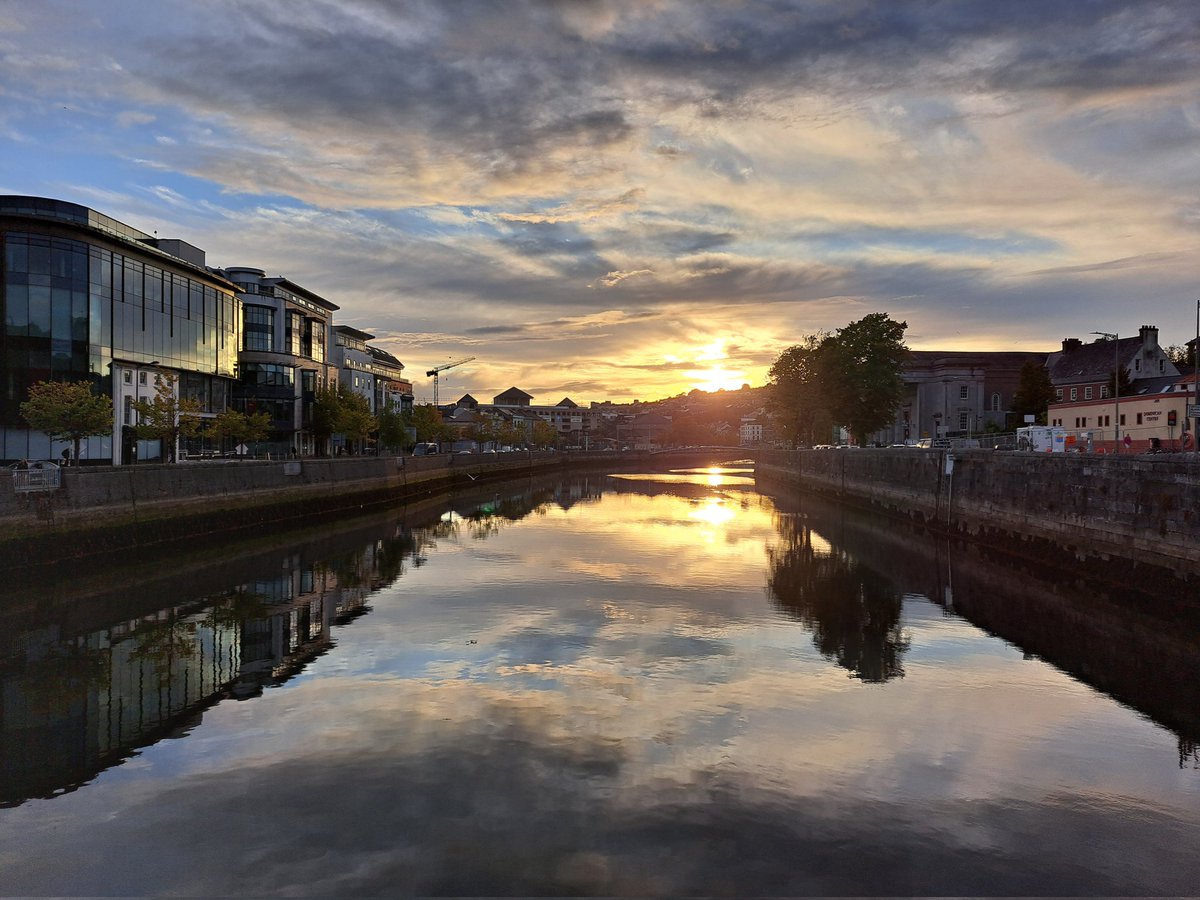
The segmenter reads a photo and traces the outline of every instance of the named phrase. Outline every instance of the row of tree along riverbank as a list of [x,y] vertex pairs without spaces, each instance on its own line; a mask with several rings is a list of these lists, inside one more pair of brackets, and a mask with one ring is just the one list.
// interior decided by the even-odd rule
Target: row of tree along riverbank
[[986,451],[879,450],[853,451],[762,451],[758,456],[757,477],[903,517],[933,529],[975,540],[1019,555],[1070,568],[1086,567],[1121,579],[1162,571],[1190,578],[1200,576],[1200,466],[1188,455],[1093,456]]
[[517,452],[488,456],[466,455],[349,457],[276,461],[196,462],[184,464],[62,469],[58,489],[18,493],[13,472],[0,469],[0,563],[9,568],[45,565],[61,560],[111,553],[138,553],[215,534],[245,533],[352,513],[428,497],[489,480],[501,480],[574,468],[641,469],[701,465],[738,455],[736,450],[685,452],[667,454],[594,452]]

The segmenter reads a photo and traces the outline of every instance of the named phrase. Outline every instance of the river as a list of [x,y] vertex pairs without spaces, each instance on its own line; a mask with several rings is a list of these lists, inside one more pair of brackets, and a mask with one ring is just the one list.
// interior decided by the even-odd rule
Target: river
[[235,547],[198,547],[182,557],[50,575],[0,587],[0,893],[27,895],[1085,895],[1194,894],[1200,878],[1200,617],[1186,585],[1166,599],[1049,571],[804,497],[775,495],[744,469],[734,468],[523,481]]

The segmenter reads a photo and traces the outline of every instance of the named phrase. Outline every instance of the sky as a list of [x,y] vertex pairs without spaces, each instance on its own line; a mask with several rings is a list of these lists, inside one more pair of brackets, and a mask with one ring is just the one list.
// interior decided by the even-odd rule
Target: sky
[[340,306],[336,321],[368,331],[404,363],[419,403],[433,399],[427,369],[475,357],[441,375],[441,400],[470,392],[482,401],[516,385],[540,402],[651,399],[690,390],[762,385],[778,353],[809,334],[834,330],[876,311],[904,321],[913,350],[1055,350],[1065,338],[1158,325],[1164,346],[1194,337],[1200,285],[1200,3],[1138,2],[767,0],[157,0],[0,0],[0,191],[75,201],[140,229],[201,246],[211,266],[250,265],[291,279]]

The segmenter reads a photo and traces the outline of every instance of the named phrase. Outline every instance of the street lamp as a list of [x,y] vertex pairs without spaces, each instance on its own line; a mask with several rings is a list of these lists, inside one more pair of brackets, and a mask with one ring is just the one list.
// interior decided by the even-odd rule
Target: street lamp
[[1119,371],[1120,365],[1119,342],[1118,335],[1114,333],[1092,332],[1091,334],[1097,335],[1114,342],[1114,404],[1115,434],[1114,453],[1119,453],[1120,449],[1119,389]]

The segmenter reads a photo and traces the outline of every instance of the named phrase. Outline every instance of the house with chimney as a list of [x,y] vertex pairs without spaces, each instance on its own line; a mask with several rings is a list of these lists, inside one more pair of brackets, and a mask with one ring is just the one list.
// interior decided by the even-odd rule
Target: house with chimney
[[[1125,338],[1105,336],[1086,343],[1076,337],[1063,340],[1061,350],[1048,355],[1047,367],[1056,395],[1047,412],[1048,424],[1066,429],[1068,446],[1082,451],[1107,452],[1142,452],[1153,449],[1179,449],[1189,441],[1186,405],[1195,390],[1195,375],[1182,375],[1158,342],[1158,327],[1144,324],[1136,335]],[[1122,371],[1128,380],[1127,387],[1112,377],[1116,371]]]

